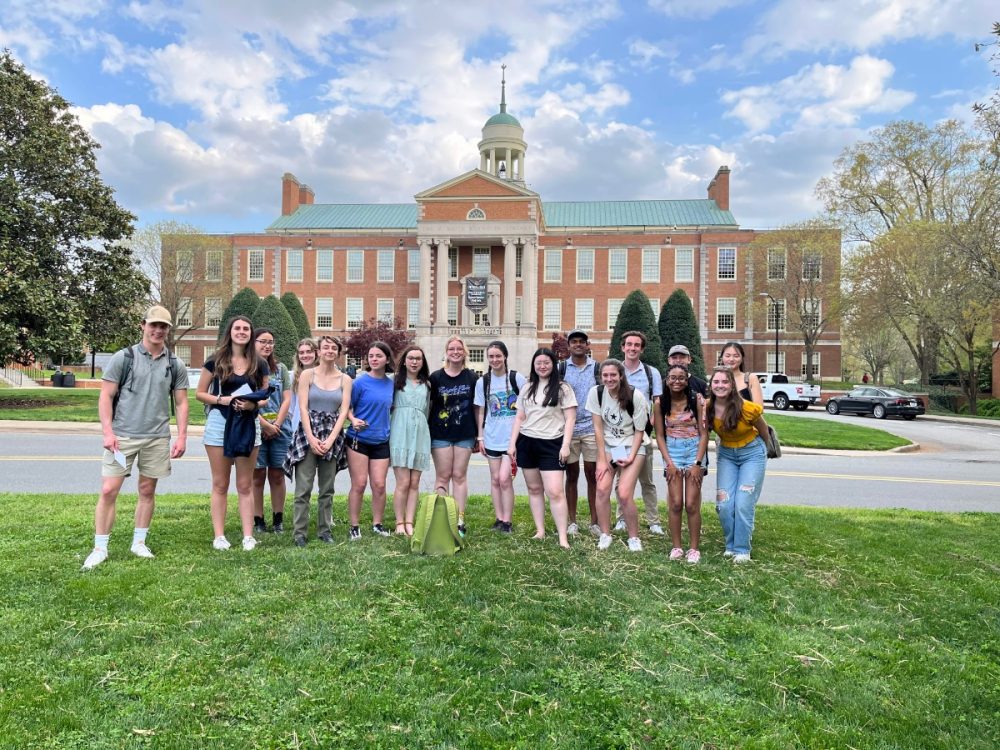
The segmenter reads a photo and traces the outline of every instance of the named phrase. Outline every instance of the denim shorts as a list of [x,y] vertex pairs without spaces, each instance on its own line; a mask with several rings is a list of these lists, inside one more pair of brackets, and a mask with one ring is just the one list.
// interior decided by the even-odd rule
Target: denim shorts
[[697,461],[697,456],[699,441],[699,437],[683,438],[676,438],[667,436],[666,440],[669,455],[672,462],[679,468],[683,469],[694,465]]
[[257,458],[256,468],[260,469],[269,468],[281,468],[286,457],[291,440],[291,435],[281,432],[274,438],[270,440],[261,440]]
[[476,442],[476,438],[472,438],[455,441],[433,439],[431,442],[431,448],[433,449],[455,447],[470,450],[474,449]]
[[[224,446],[225,419],[223,412],[218,409],[211,409],[207,417],[204,430],[203,443],[205,446],[216,447],[220,447]],[[255,425],[256,429],[255,446],[261,446],[261,441],[259,421]]]

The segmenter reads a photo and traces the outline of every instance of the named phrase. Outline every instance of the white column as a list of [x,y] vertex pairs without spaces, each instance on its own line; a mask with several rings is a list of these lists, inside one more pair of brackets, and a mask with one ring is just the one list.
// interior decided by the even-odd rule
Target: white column
[[515,326],[516,272],[516,240],[511,238],[502,239],[505,249],[504,262],[502,326]]
[[438,250],[435,285],[437,290],[437,306],[436,325],[447,326],[449,270],[448,258],[450,241],[446,239],[437,239]]
[[422,326],[429,326],[431,322],[432,298],[431,287],[432,283],[431,268],[431,244],[430,239],[418,239],[420,252],[419,308],[418,323]]
[[522,327],[526,326],[537,329],[538,291],[538,247],[536,238],[528,238],[524,240],[523,265],[523,312]]
[[519,167],[518,171],[520,180],[523,181],[525,180],[525,153],[522,149],[519,153],[518,163]]
[[511,151],[509,148],[505,150],[506,158],[505,157],[506,170],[506,174],[508,179],[513,179],[513,166],[511,160]]
[[490,173],[496,176],[497,174],[497,169],[495,149],[491,147],[490,152]]

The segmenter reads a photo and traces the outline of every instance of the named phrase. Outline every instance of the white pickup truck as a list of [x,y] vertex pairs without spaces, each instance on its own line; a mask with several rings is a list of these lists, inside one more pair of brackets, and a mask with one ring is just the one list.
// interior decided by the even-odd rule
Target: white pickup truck
[[765,402],[771,402],[777,410],[786,410],[791,406],[797,410],[806,410],[809,406],[819,401],[822,387],[802,382],[790,382],[787,375],[779,373],[755,373],[760,382]]

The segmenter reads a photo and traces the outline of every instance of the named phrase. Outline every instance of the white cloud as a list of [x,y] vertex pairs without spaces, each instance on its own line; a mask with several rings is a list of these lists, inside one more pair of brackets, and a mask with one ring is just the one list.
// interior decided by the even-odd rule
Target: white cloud
[[853,125],[864,112],[892,113],[909,104],[916,96],[912,93],[890,88],[886,85],[894,72],[892,64],[885,60],[863,55],[853,59],[849,67],[815,64],[802,69],[794,75],[772,84],[758,85],[723,93],[721,101],[730,107],[725,116],[741,120],[751,131],[764,131],[790,113],[796,115],[796,124],[801,127],[816,127],[832,125]]
[[749,3],[751,0],[649,0],[650,7],[671,17],[696,18],[706,19],[712,17],[720,11],[729,8]]

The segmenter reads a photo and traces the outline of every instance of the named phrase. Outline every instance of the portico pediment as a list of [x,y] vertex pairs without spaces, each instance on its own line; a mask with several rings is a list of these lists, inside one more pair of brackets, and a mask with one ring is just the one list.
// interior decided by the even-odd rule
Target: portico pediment
[[416,201],[462,198],[474,198],[484,200],[492,198],[538,198],[538,194],[507,180],[500,179],[486,172],[475,169],[414,195]]

